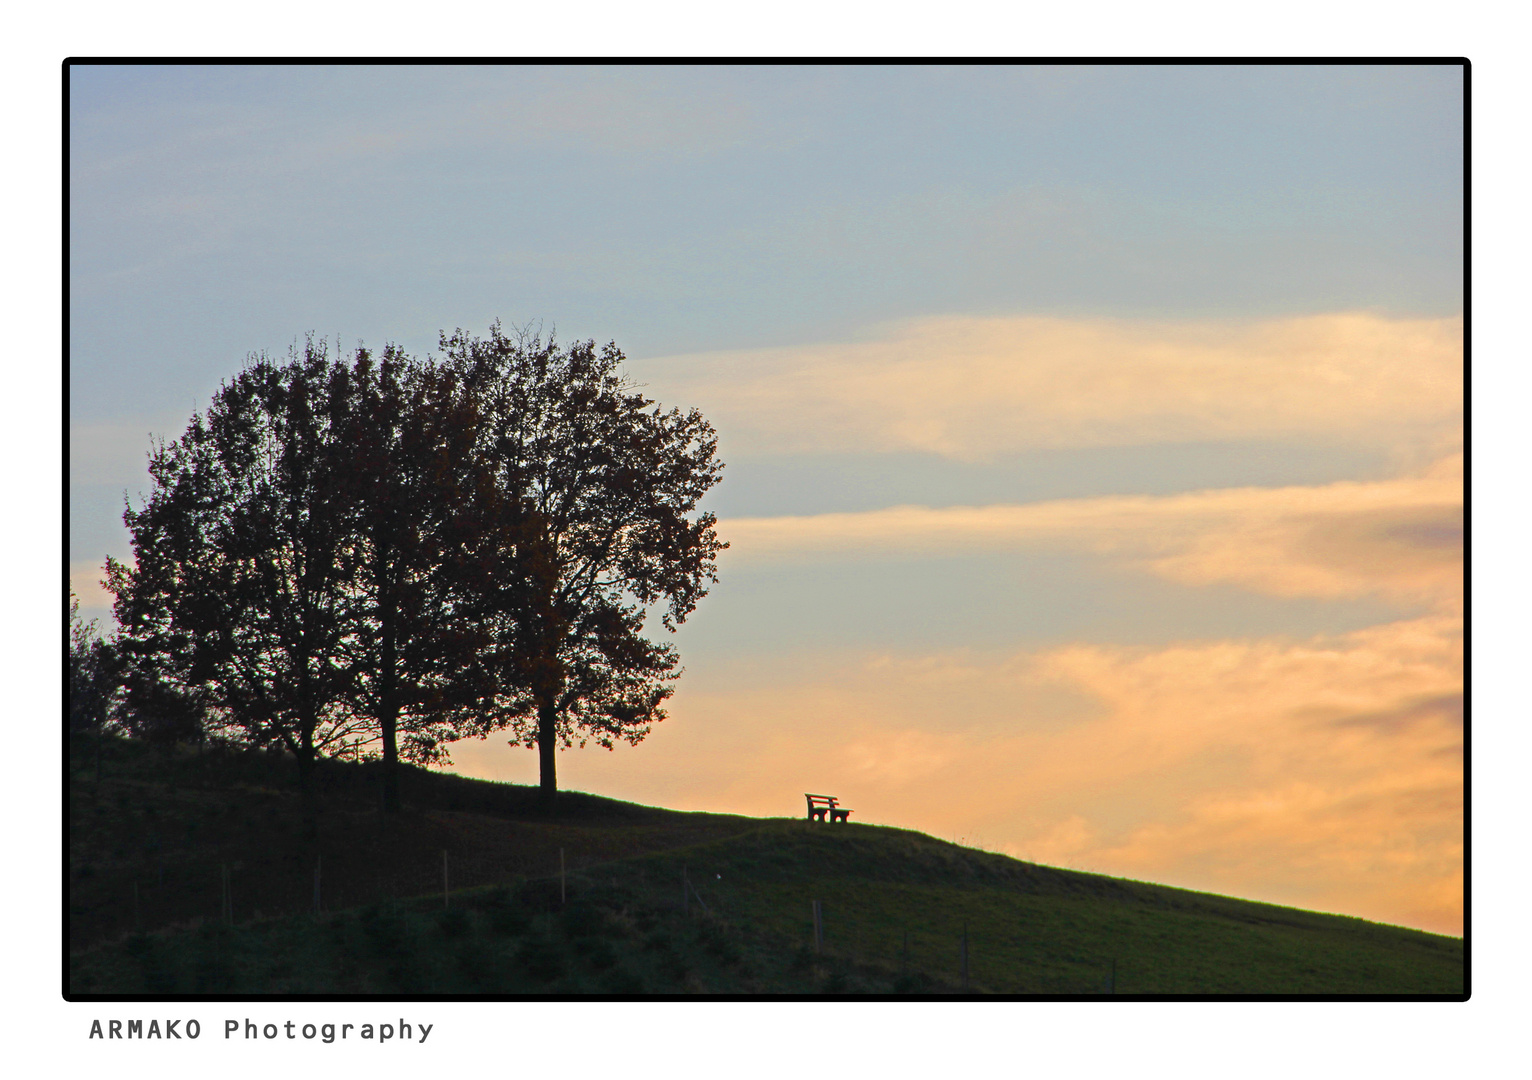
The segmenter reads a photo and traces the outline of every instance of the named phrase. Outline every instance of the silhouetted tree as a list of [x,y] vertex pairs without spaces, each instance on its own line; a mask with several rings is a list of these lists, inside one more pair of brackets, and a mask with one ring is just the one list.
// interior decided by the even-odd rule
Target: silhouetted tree
[[282,746],[293,754],[306,795],[316,755],[353,748],[367,739],[367,724],[344,707],[355,676],[338,658],[351,631],[349,600],[341,568],[347,553],[347,495],[336,483],[341,429],[350,388],[350,373],[311,341],[302,356],[280,366],[261,357],[218,391],[204,416],[194,416],[181,439],[155,447],[148,462],[154,488],[141,510],[125,509],[136,565],[107,562],[129,681],[127,706],[134,714],[158,713],[165,721],[200,714],[212,730],[229,733],[254,746]]
[[141,510],[125,509],[136,565],[108,562],[108,586],[115,594],[129,715],[143,730],[174,734],[210,727],[257,746],[282,745],[294,755],[306,793],[316,756],[382,748],[385,808],[398,808],[397,761],[444,762],[446,742],[504,727],[539,752],[543,791],[553,801],[556,747],[645,737],[679,673],[675,648],[644,637],[646,609],[663,601],[662,624],[673,631],[708,590],[720,544],[711,513],[688,517],[721,471],[713,430],[697,412],[663,411],[623,380],[620,350],[587,342],[562,349],[528,334],[507,338],[496,324],[488,340],[442,335],[442,361],[419,363],[390,346],[377,358],[359,348],[349,366],[312,341],[282,366],[260,357],[222,388],[180,439],[155,447],[148,466],[155,487]]
[[71,735],[103,732],[110,718],[119,682],[117,654],[111,643],[102,639],[97,629],[96,620],[84,621],[80,615],[78,599],[71,589],[68,616],[68,730]]
[[358,350],[338,481],[346,487],[351,511],[345,575],[352,598],[352,631],[344,641],[345,664],[355,675],[351,708],[376,722],[384,763],[384,809],[398,809],[397,761],[446,761],[445,742],[486,732],[494,721],[486,703],[493,698],[498,667],[491,619],[515,593],[517,516],[474,451],[479,417],[449,372],[436,365],[418,363],[391,346],[375,361],[365,350]]
[[497,323],[486,340],[457,332],[440,340],[446,366],[458,377],[478,416],[477,453],[493,472],[500,491],[516,495],[502,506],[515,519],[517,578],[500,583],[514,594],[485,618],[501,648],[497,723],[510,726],[516,741],[539,750],[540,786],[548,806],[556,799],[556,749],[592,740],[609,749],[617,738],[636,745],[665,714],[661,707],[680,672],[675,646],[644,637],[646,608],[664,601],[659,620],[671,631],[689,615],[716,577],[716,555],[722,548],[711,512],[692,516],[700,497],[721,478],[714,431],[698,411],[664,410],[635,390],[619,369],[624,357],[613,343],[599,350],[589,341],[561,348],[526,331],[508,338]]
[[418,363],[390,345],[377,358],[361,347],[347,365],[313,340],[284,366],[260,358],[217,392],[205,418],[195,416],[182,439],[157,447],[149,461],[155,488],[142,510],[126,510],[137,566],[108,565],[130,669],[129,702],[138,723],[169,730],[193,714],[255,746],[280,745],[294,754],[306,793],[317,756],[382,751],[385,810],[398,810],[397,762],[443,763],[449,741],[486,732],[495,724],[502,659],[494,628],[514,617],[523,550],[519,497],[501,491],[489,458],[479,452],[480,417],[454,372],[441,365]]

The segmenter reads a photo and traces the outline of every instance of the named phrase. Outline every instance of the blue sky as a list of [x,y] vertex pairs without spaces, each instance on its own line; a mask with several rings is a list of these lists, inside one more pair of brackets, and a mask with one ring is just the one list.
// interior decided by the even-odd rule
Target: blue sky
[[[426,350],[439,327],[542,318],[568,335],[616,335],[632,357],[854,339],[883,321],[938,314],[1261,315],[1355,309],[1446,316],[1461,310],[1461,85],[1457,68],[440,68],[85,68],[71,70],[71,280],[76,358],[93,377],[75,382],[71,409],[84,419],[116,414],[123,403],[154,409],[223,374],[208,352],[282,347],[303,330],[392,339]],[[135,376],[110,379],[108,353]]]
[[[294,67],[77,67],[70,70],[70,574],[92,614],[104,613],[89,583],[105,555],[126,556],[122,494],[141,490],[148,432],[174,436],[251,351],[283,352],[306,332],[430,352],[440,329],[483,332],[494,318],[620,344],[634,376],[662,403],[699,406],[718,426],[726,480],[709,499],[732,543],[717,587],[679,637],[687,669],[671,717],[638,749],[565,755],[560,768],[571,785],[670,806],[790,814],[799,790],[840,790],[872,819],[973,838],[1016,855],[1457,932],[1461,924],[1461,770],[1450,698],[1461,691],[1463,100],[1459,67]],[[528,781],[533,757],[490,742],[455,753],[465,771]],[[1348,717],[1415,716],[1391,727]]]

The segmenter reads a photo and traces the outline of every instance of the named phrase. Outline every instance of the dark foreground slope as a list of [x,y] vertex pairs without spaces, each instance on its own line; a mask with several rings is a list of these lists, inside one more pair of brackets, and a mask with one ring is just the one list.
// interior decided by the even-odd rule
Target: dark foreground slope
[[[1423,932],[1029,864],[896,829],[681,813],[568,794],[555,820],[538,815],[532,789],[411,772],[404,815],[388,821],[372,805],[374,777],[362,766],[336,767],[328,774],[317,836],[307,835],[299,801],[281,781],[281,764],[251,756],[152,759],[135,747],[114,745],[98,784],[90,762],[80,761],[71,786],[71,942],[67,978],[70,995],[439,995],[942,993],[1190,995],[1462,995],[1463,942]],[[811,904],[822,910],[822,946],[815,951]]]

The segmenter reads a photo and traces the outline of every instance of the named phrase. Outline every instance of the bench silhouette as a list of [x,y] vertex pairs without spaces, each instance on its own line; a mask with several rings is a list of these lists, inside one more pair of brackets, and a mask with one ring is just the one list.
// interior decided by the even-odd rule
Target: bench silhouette
[[839,807],[838,800],[831,796],[811,794],[806,793],[809,820],[825,821],[827,813],[831,823],[838,822],[847,822],[851,810]]

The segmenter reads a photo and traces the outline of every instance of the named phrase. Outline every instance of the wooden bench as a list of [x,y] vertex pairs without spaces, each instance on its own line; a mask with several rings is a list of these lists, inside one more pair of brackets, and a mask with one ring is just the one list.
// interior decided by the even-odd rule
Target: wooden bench
[[846,822],[852,810],[839,807],[838,800],[831,796],[811,794],[806,793],[809,820],[825,821],[827,815],[831,823],[838,822]]

